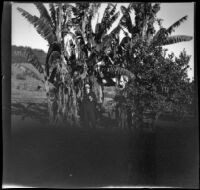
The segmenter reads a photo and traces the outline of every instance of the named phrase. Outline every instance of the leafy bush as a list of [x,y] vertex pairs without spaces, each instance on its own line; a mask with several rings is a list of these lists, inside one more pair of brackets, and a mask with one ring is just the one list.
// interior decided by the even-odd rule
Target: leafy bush
[[21,80],[26,80],[26,76],[25,76],[22,74],[18,73],[16,76],[16,79]]
[[28,68],[26,68],[25,75],[26,76],[28,76],[38,80],[40,80],[40,77],[37,75],[39,74],[37,74]]
[[134,46],[133,50],[136,51],[137,49],[137,56],[133,59],[135,63],[131,65],[131,69],[134,73],[136,77],[135,81],[130,81],[125,88],[120,94],[123,98],[124,96],[123,102],[128,108],[132,114],[133,120],[135,124],[134,126],[141,126],[144,122],[144,117],[146,112],[150,111],[152,114],[152,127],[155,123],[160,114],[167,111],[168,112],[174,113],[174,117],[177,116],[183,116],[187,111],[187,107],[191,104],[192,100],[193,89],[192,84],[189,80],[187,73],[187,69],[189,68],[189,64],[190,56],[186,54],[186,51],[184,50],[180,53],[179,57],[175,57],[173,53],[166,56],[163,53],[164,49],[161,47],[156,47],[150,48],[143,42],[138,41]]

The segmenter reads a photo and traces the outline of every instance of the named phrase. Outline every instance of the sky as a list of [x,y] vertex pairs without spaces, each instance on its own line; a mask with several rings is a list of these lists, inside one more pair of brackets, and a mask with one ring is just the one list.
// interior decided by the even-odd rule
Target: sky
[[[35,6],[31,3],[16,3],[12,2],[12,45],[23,46],[28,46],[30,47],[44,50],[46,53],[48,50],[48,43],[38,34],[33,26],[18,12],[17,7],[22,8],[27,11],[33,15],[39,16],[39,13]],[[162,25],[167,28],[168,27],[181,18],[186,15],[188,15],[188,19],[179,26],[172,35],[188,35],[194,37],[194,3],[191,2],[187,3],[161,3],[161,8],[156,17],[163,19]],[[192,79],[194,75],[194,39],[188,42],[184,42],[166,46],[164,47],[168,49],[168,53],[174,52],[177,57],[184,48],[189,56],[191,54],[190,64],[190,68],[191,68],[188,72],[188,76]],[[92,24],[93,29],[94,29],[97,18],[100,22],[104,10],[106,6],[106,3],[102,3],[99,12],[99,16],[97,16],[93,19]],[[128,3],[117,3],[117,11],[120,10],[120,6],[123,5],[126,7],[128,6]],[[120,16],[116,21],[111,29],[115,27],[118,23],[122,15],[120,12]],[[130,15],[132,16],[134,21],[134,13]],[[44,4],[48,8],[48,4]],[[122,39],[122,33],[121,36]]]

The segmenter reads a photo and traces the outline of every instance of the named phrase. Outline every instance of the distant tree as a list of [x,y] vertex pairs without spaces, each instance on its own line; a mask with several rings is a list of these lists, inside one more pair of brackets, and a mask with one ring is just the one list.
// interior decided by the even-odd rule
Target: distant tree
[[23,75],[19,73],[16,75],[16,79],[21,80],[26,80],[26,76]]

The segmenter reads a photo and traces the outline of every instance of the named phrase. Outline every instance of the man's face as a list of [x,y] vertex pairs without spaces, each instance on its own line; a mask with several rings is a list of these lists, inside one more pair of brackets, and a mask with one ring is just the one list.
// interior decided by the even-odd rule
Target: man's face
[[90,88],[88,87],[86,87],[86,93],[89,94],[90,90]]
[[76,70],[74,73],[75,78],[77,75],[78,77],[78,72]]

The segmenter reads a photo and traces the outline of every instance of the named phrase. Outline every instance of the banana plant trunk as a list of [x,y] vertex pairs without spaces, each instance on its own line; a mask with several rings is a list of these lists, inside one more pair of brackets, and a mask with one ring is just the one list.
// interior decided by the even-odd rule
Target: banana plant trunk
[[[57,82],[52,84],[53,83],[47,81],[45,82],[45,86],[47,97],[49,116],[49,122],[51,125],[55,125],[59,126],[66,125],[70,126],[77,125],[79,124],[78,107],[77,96],[75,90],[75,86],[74,81],[70,74],[63,57],[62,52],[59,53],[61,53],[60,57],[60,61],[56,66],[56,77],[55,77]],[[56,23],[57,27],[55,28],[57,28],[56,32],[57,42],[61,44],[62,42],[62,22],[63,18],[62,11],[62,7],[60,3],[59,4],[59,18]]]
[[78,126],[79,124],[80,117],[78,112],[79,108],[78,100],[73,79],[72,80],[67,83],[69,84],[63,83],[65,84],[61,83],[59,86],[55,86],[48,82],[46,82],[45,87],[46,87],[47,97],[49,116],[49,121],[50,125],[57,125],[61,126],[65,125],[72,126]]

